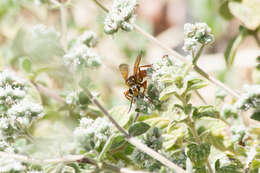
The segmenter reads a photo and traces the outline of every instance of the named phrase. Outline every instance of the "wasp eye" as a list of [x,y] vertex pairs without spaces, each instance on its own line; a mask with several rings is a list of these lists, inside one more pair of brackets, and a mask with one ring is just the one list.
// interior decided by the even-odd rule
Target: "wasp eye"
[[132,89],[129,89],[129,93],[132,94],[133,94],[133,93]]
[[140,86],[138,84],[137,87],[138,91],[140,91]]

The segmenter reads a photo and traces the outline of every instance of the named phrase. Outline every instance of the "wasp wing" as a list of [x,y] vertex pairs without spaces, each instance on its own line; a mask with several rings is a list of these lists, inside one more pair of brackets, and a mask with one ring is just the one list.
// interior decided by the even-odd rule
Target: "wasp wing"
[[129,70],[129,66],[126,64],[121,64],[119,65],[119,69],[121,73],[121,74],[126,81],[128,78]]
[[140,62],[141,60],[142,54],[143,56],[142,50],[137,57],[134,65],[134,75],[136,75],[138,71]]

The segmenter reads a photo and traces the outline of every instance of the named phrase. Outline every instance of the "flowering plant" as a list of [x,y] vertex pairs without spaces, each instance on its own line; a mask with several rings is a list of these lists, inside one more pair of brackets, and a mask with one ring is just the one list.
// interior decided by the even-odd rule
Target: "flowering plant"
[[[77,23],[77,2],[66,0],[37,0],[33,3],[29,0],[17,1],[7,0],[0,3],[0,26],[9,24],[6,20],[23,14],[21,21],[26,21],[23,17],[29,14],[46,25],[42,24],[28,23],[29,27],[15,28],[9,36],[7,31],[0,31],[0,172],[17,173],[27,172],[31,173],[56,172],[66,173],[107,172],[128,172],[189,173],[257,173],[260,168],[259,128],[260,102],[260,84],[244,85],[244,90],[234,89],[212,76],[197,64],[202,57],[204,50],[213,45],[218,38],[206,23],[186,23],[183,28],[184,39],[183,48],[185,56],[181,55],[145,31],[135,23],[138,5],[138,0],[111,0],[111,8],[107,9],[102,2],[95,0],[86,3],[92,8],[94,3],[106,12],[96,16],[101,24],[95,20],[83,27]],[[116,79],[120,69],[113,70],[114,64],[119,65],[121,61],[115,50],[119,47],[130,56],[135,55],[135,46],[141,44],[145,54],[149,49],[144,38],[165,50],[166,54],[162,54],[151,61],[151,65],[143,66],[137,62],[134,66],[134,75],[124,63],[123,79]],[[227,68],[231,67],[237,47],[236,43],[230,43],[225,54]],[[240,29],[240,36],[254,35],[254,39],[258,39],[258,30],[246,22]],[[129,111],[128,102],[122,102],[123,93],[118,85],[123,82],[127,83],[125,95],[133,105]],[[236,7],[247,2],[227,1],[225,5]],[[217,90],[210,91],[216,96],[205,96],[209,85]],[[46,26],[53,21],[52,16],[57,20],[57,25]],[[137,37],[133,30],[138,31],[142,35]],[[129,34],[134,36],[127,40]]]

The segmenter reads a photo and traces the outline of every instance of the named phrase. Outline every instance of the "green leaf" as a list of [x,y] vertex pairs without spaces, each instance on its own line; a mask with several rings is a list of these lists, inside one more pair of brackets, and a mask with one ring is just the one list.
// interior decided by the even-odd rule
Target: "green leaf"
[[251,163],[250,170],[253,169],[259,169],[260,167],[260,160],[258,159],[254,159]]
[[104,160],[102,159],[106,156],[105,155],[110,148],[113,143],[114,139],[115,139],[115,135],[111,135],[113,136],[110,136],[108,140],[106,142],[101,152],[98,157],[98,161]]
[[244,39],[244,34],[245,36],[244,32],[240,32],[237,36],[233,37],[228,44],[228,45],[224,53],[224,55],[227,67],[230,68],[232,65],[234,61],[236,54],[238,48],[241,43]]
[[121,135],[117,135],[119,136],[116,136],[111,146],[111,149],[119,148],[121,146],[126,142],[125,137],[126,136]]
[[204,140],[208,143],[209,143],[219,150],[222,151],[226,151],[227,149],[224,143],[224,136],[223,136],[219,134],[220,135],[214,135],[213,133],[209,133],[208,136],[207,134]]
[[219,12],[222,17],[227,20],[231,20],[233,17],[233,16],[228,7],[229,1],[227,0],[223,2],[222,3],[219,8]]
[[191,79],[193,80],[189,80],[187,86],[187,90],[193,90],[202,88],[206,86],[207,86],[207,82],[206,84],[203,80],[199,79]]
[[83,91],[79,93],[79,102],[81,105],[90,104],[91,102],[91,101],[87,95],[83,92]]
[[[22,30],[22,29],[18,31],[16,36],[12,43],[12,49],[15,55],[18,56],[28,56],[34,65],[35,64],[52,64],[56,63],[56,64],[60,63],[61,60],[54,57],[60,57],[64,55],[64,51],[61,44],[60,43],[60,39],[56,37],[53,33],[46,34],[42,34],[38,33],[33,35],[31,31],[27,30]],[[49,60],[52,59],[51,61]]]
[[133,124],[129,129],[128,131],[131,136],[138,136],[144,134],[150,127],[151,126],[143,122],[138,122],[134,124]]
[[256,111],[251,115],[251,119],[253,119],[259,121],[260,121],[260,110],[257,111]]
[[205,162],[208,157],[210,153],[210,149],[211,145],[207,143],[203,143],[199,145],[195,144],[190,144],[186,147],[188,148],[187,155],[190,159],[194,166],[201,167],[203,167],[205,163]]
[[207,170],[205,166],[199,167],[194,166],[193,168],[193,172],[196,173],[207,173]]
[[232,14],[240,20],[245,26],[247,28],[251,30],[255,30],[260,24],[260,15],[259,11],[260,7],[260,1],[258,0],[243,0],[241,3],[237,2],[230,2],[228,5],[230,10]]
[[173,85],[172,85],[168,87],[163,90],[160,94],[159,100],[162,101],[167,100],[170,96],[176,92],[176,87]]
[[215,118],[219,116],[219,112],[214,108],[216,107],[209,105],[205,105],[207,106],[202,106],[195,108],[195,110],[193,112],[193,117],[197,119],[198,119],[202,117],[211,117]]
[[219,173],[243,173],[242,169],[241,169],[242,167],[238,160],[236,160],[227,165],[223,166],[222,167],[219,159],[215,162],[215,169],[216,171],[214,172]]
[[23,58],[21,61],[21,66],[23,70],[29,73],[29,71],[30,73],[32,69],[32,65],[31,61],[27,58]]
[[155,126],[159,128],[166,128],[170,122],[171,120],[169,118],[165,117],[154,117],[150,118],[144,121],[150,124],[151,126]]

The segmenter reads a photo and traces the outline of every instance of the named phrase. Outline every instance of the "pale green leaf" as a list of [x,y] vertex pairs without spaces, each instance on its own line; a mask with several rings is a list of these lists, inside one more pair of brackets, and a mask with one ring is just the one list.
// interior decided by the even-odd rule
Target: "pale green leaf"
[[136,123],[135,123],[131,126],[130,127],[128,131],[131,136],[138,136],[144,134],[150,127],[151,126],[143,122],[138,122]]
[[258,0],[243,0],[242,3],[236,2],[233,1],[229,3],[229,8],[232,14],[240,20],[245,26],[247,28],[251,30],[255,30],[260,24],[260,11],[259,13],[260,5],[260,1]]

